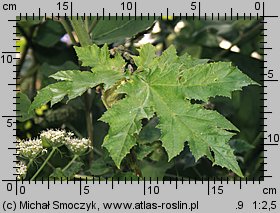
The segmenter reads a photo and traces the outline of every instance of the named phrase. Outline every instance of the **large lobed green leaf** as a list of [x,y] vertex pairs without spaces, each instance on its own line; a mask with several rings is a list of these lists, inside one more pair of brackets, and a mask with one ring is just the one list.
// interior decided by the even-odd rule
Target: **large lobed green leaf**
[[[110,126],[109,132],[103,145],[107,148],[116,164],[119,167],[122,160],[136,143],[136,136],[141,128],[141,119],[146,118],[151,118],[155,113],[159,119],[159,123],[157,127],[161,130],[161,140],[170,160],[177,155],[183,150],[186,140],[196,160],[204,156],[208,157],[215,164],[230,169],[241,177],[242,174],[232,150],[229,145],[228,142],[233,135],[232,131],[238,131],[238,129],[225,118],[216,111],[206,110],[202,105],[192,104],[189,100],[193,98],[206,101],[211,97],[218,95],[230,96],[230,92],[234,90],[240,89],[244,86],[256,83],[249,78],[229,63],[222,62],[206,64],[206,60],[194,60],[190,56],[186,55],[178,57],[174,46],[169,48],[159,57],[155,55],[155,48],[150,45],[146,45],[139,50],[140,55],[134,58],[135,62],[138,67],[138,72],[131,77],[128,83],[119,88],[117,92],[126,94],[127,97],[117,103],[102,116],[101,120],[108,123]],[[192,89],[196,86],[196,90]]]
[[[191,104],[192,99],[206,101],[211,97],[219,95],[230,97],[232,91],[239,90],[244,86],[256,83],[229,63],[221,62],[207,64],[207,60],[194,59],[188,55],[178,56],[174,47],[168,48],[161,56],[157,56],[155,47],[149,44],[142,47],[139,52],[139,56],[133,58],[138,70],[130,75],[124,74],[125,61],[118,55],[111,59],[107,45],[99,48],[95,45],[84,47],[75,47],[77,54],[83,65],[92,67],[92,72],[75,70],[61,71],[50,77],[60,81],[44,88],[38,93],[30,107],[33,110],[50,101],[52,105],[60,101],[67,95],[69,100],[83,94],[88,89],[103,84],[105,90],[114,88],[116,94],[125,94],[125,98],[117,102],[102,116],[101,120],[109,124],[110,128],[103,145],[109,152],[115,163],[119,168],[123,159],[137,143],[139,133],[142,128],[142,119],[149,119],[156,115],[159,121],[157,127],[160,131],[160,139],[168,155],[169,160],[178,155],[184,148],[186,140],[192,153],[197,160],[203,156],[207,157],[215,164],[231,170],[241,177],[242,174],[232,150],[228,143],[230,139],[238,129],[225,118],[217,112],[205,109],[202,104]],[[124,84],[116,85],[125,76],[126,80]]]
[[53,105],[63,100],[65,96],[68,96],[68,101],[80,96],[89,89],[101,84],[103,84],[105,91],[111,87],[117,82],[123,78],[123,70],[125,65],[125,61],[118,54],[115,58],[110,58],[109,51],[107,45],[105,45],[100,49],[95,45],[84,47],[76,47],[75,49],[79,58],[84,66],[89,66],[93,67],[92,72],[86,71],[73,70],[61,71],[49,76],[61,82],[59,82],[52,84],[38,91],[37,95],[29,108],[29,112],[49,102]]

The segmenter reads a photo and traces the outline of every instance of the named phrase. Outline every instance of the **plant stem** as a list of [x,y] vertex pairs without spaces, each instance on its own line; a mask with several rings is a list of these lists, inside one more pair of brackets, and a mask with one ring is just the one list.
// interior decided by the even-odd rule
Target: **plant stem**
[[142,177],[142,173],[140,168],[138,167],[137,162],[136,155],[133,149],[132,149],[129,156],[129,167],[133,170],[134,170],[135,175],[139,177]]
[[55,168],[51,163],[47,162],[47,164],[51,169],[55,170]]
[[196,166],[192,167],[193,171],[197,174],[200,179],[202,179],[202,175],[200,173],[197,169],[197,168],[194,167]]
[[[91,110],[92,106],[92,102],[90,94],[86,93],[85,93],[84,97],[85,107],[85,112],[86,120],[87,130],[88,136],[90,140],[93,147],[94,137],[93,132],[94,128],[93,127],[92,112]],[[90,163],[93,159],[93,151],[91,151],[89,155],[89,161]],[[90,90],[87,92],[91,92]]]
[[[83,138],[83,136],[72,124],[68,123],[66,123],[66,127],[72,131],[72,133],[73,131],[75,135],[81,138]],[[101,150],[95,147],[91,148],[93,149],[93,152],[100,156],[103,156],[103,154]]]
[[93,44],[92,43],[91,39],[84,25],[84,23],[82,19],[77,17],[78,19],[78,20],[74,18],[75,19],[70,20],[72,26],[74,30],[75,31],[81,45],[81,46],[85,46]]
[[103,155],[102,151],[94,147],[93,148],[93,153],[94,151],[97,155],[102,156],[103,156]]
[[101,92],[103,93],[101,97],[101,99],[104,105],[107,110],[110,108],[109,105],[106,100],[105,93],[106,92]]
[[[50,168],[54,170],[56,168],[49,162],[47,162],[47,164]],[[39,157],[43,160],[45,159],[43,157]]]
[[89,176],[76,174],[74,177],[74,178],[84,180],[91,180],[96,179],[92,176]]
[[20,58],[17,62],[17,70],[16,77],[18,78],[20,74],[20,72],[22,68],[24,62],[26,58],[28,51],[30,47],[30,45],[28,41],[27,44],[25,46]]
[[74,157],[72,159],[62,170],[64,172],[70,167],[79,156],[78,155],[74,155]]
[[[92,43],[92,41],[84,25],[84,23],[81,18],[79,19],[74,19],[70,20],[72,26],[74,30],[75,31],[81,45],[81,46],[85,46],[93,44]],[[94,147],[93,142],[94,142],[93,139],[94,138],[93,133],[93,128],[92,113],[91,109],[92,107],[91,90],[88,90],[88,93],[85,93],[84,98],[85,96],[85,114],[86,118],[87,130],[88,136],[90,140],[93,147]],[[91,151],[89,157],[89,161],[90,163],[93,159],[93,151]]]
[[35,179],[38,175],[43,169],[47,163],[51,158],[57,149],[57,147],[53,147],[51,152],[50,153],[41,166],[33,176],[30,180],[32,181],[35,180]]
[[30,97],[35,97],[36,93],[36,87],[37,75],[37,71],[39,70],[36,70],[33,74],[32,78],[32,82],[30,90]]
[[40,66],[39,64],[35,63],[29,68],[28,69],[26,73],[28,73],[20,77],[20,80],[19,78],[18,82],[20,85],[24,80],[33,76],[34,74],[35,73],[36,73]]
[[21,34],[26,40],[26,44],[20,58],[17,62],[17,70],[18,72],[16,73],[16,77],[19,77],[20,73],[21,70],[24,63],[26,57],[28,53],[29,48],[32,47],[33,43],[32,45],[32,38],[36,28],[36,26],[32,27],[30,31],[30,35],[27,34],[23,28],[22,28],[19,24],[18,29]]
[[245,42],[250,39],[251,39],[252,35],[255,35],[255,33],[259,33],[260,29],[262,28],[262,24],[259,24],[259,22],[256,22],[255,26],[252,29],[245,33],[240,34],[240,36],[235,39],[232,43],[230,47],[227,49],[222,51],[212,58],[215,60],[219,60],[224,56],[230,52],[232,47],[236,45],[238,45]]
[[88,17],[85,17],[84,21],[85,25],[85,30],[86,28],[87,33],[89,33],[89,26]]
[[[256,163],[260,157],[260,156],[263,152],[263,144],[260,142],[262,137],[264,137],[262,132],[260,132],[256,137],[253,142],[252,144],[254,147],[255,148],[251,150],[253,151],[248,152],[244,157],[244,168],[246,168],[246,171],[244,172],[247,172],[252,175],[252,173],[255,171],[253,170],[257,171],[256,168]],[[254,177],[253,175],[252,177]]]
[[27,167],[27,172],[29,168],[33,162],[33,159],[32,159],[28,162]]
[[90,28],[89,26],[89,28],[88,32],[91,33],[98,22],[98,21],[97,17],[94,17],[93,23],[92,21]]
[[60,19],[60,21],[63,26],[65,30],[69,36],[71,40],[74,45],[77,45],[77,43],[72,33],[71,25],[70,27],[65,19]]

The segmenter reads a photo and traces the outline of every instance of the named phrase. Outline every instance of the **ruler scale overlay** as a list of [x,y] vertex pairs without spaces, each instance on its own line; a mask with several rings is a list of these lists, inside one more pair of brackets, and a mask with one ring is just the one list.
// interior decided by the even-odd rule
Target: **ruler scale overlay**
[[[2,137],[1,162],[1,182],[0,186],[1,194],[1,212],[124,212],[231,212],[279,212],[280,207],[279,184],[280,175],[278,163],[280,159],[279,140],[280,129],[278,121],[280,117],[279,87],[279,67],[277,63],[279,47],[279,19],[278,14],[279,2],[275,1],[222,1],[218,0],[209,2],[205,1],[179,1],[175,3],[167,1],[162,2],[136,1],[107,1],[81,3],[81,1],[60,1],[52,0],[40,2],[36,1],[18,1],[2,1],[0,5],[1,15],[0,22],[4,31],[1,37],[1,66],[2,70],[1,95],[3,102],[1,106],[1,129]],[[96,17],[101,20],[105,17],[112,19],[121,19],[125,17],[132,19],[141,19],[145,17],[152,19],[162,19],[170,17],[178,17],[182,20],[251,20],[256,17],[262,25],[260,30],[262,55],[260,67],[263,71],[261,74],[263,91],[260,95],[262,104],[260,108],[263,130],[261,130],[263,142],[263,154],[260,169],[264,174],[260,177],[249,180],[245,178],[235,178],[231,180],[221,177],[194,179],[182,177],[163,181],[152,181],[149,177],[136,181],[129,178],[122,180],[110,178],[103,180],[94,177],[90,179],[78,178],[71,180],[66,180],[51,178],[47,180],[35,179],[35,181],[18,180],[16,172],[17,155],[16,140],[18,123],[16,114],[18,102],[17,91],[19,93],[18,84],[21,61],[20,55],[27,54],[16,50],[16,42],[20,34],[17,30],[17,21],[47,18],[56,19],[85,19],[85,17]]]

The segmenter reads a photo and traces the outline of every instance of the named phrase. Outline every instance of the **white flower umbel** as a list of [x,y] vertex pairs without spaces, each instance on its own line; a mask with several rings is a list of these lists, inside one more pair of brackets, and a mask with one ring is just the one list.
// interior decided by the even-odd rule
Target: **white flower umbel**
[[22,162],[20,162],[16,164],[17,168],[16,171],[17,175],[17,179],[24,179],[26,175],[27,171],[27,166]]
[[41,132],[40,136],[45,146],[45,144],[48,144],[53,147],[59,147],[65,144],[66,137],[72,136],[74,134],[69,132],[68,133],[64,130],[56,130],[51,129]]
[[23,157],[30,159],[35,159],[38,155],[42,153],[44,149],[43,148],[42,142],[41,139],[29,139],[31,140],[23,141],[19,141],[19,144],[17,145],[18,149],[18,154],[19,154]]
[[88,139],[84,138],[80,139],[76,138],[67,137],[66,142],[66,144],[68,148],[74,155],[78,155],[79,156],[83,154],[90,148],[91,148],[91,141]]

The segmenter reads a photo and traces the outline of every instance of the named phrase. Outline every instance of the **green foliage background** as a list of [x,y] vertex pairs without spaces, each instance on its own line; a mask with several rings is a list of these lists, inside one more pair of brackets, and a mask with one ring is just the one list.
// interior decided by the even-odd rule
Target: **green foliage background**
[[[65,128],[72,131],[79,137],[88,137],[89,135],[86,125],[85,109],[90,105],[94,127],[93,131],[95,152],[93,162],[82,165],[74,165],[74,171],[83,175],[93,175],[103,177],[133,177],[137,175],[148,177],[153,179],[190,177],[191,178],[214,177],[224,177],[233,178],[236,174],[216,166],[212,167],[211,162],[204,157],[196,163],[187,145],[182,153],[171,161],[167,163],[167,155],[158,140],[160,133],[155,127],[158,122],[156,118],[143,121],[144,127],[139,136],[139,140],[144,146],[135,148],[133,153],[126,158],[120,169],[117,168],[108,154],[101,146],[108,129],[108,125],[98,120],[106,110],[100,99],[100,92],[97,87],[90,95],[90,104],[86,104],[82,96],[68,102],[64,101],[51,107],[46,105],[33,113],[28,113],[28,107],[39,89],[56,82],[49,76],[61,70],[72,70],[79,69],[79,63],[70,39],[63,42],[62,38],[66,33],[63,26],[69,23],[50,20],[36,20],[23,20],[18,22],[21,39],[18,43],[22,56],[20,63],[19,83],[21,91],[27,95],[20,94],[22,103],[19,107],[23,113],[18,125],[20,138],[23,139],[37,136],[41,130],[52,128]],[[153,45],[161,52],[168,48],[171,44],[175,46],[179,56],[187,52],[195,58],[206,58],[215,61],[230,61],[247,75],[257,82],[261,84],[262,48],[260,33],[263,25],[257,20],[237,20],[231,21],[219,20],[213,21],[168,19],[156,21],[160,31],[152,31],[155,24],[154,20],[145,19],[136,23],[128,20],[86,20],[87,28],[93,39],[93,42],[101,46],[108,42],[110,50],[120,52],[128,62],[130,57],[125,54],[137,54],[135,45],[143,38],[144,34],[149,34]],[[258,179],[262,174],[261,165],[262,147],[261,143],[262,133],[260,109],[262,88],[257,86],[251,86],[232,93],[232,99],[224,97],[215,97],[205,104],[206,108],[217,110],[235,125],[241,132],[231,140],[230,144],[235,151],[241,168],[245,177]],[[221,40],[226,40],[241,50],[237,53],[220,47]],[[64,165],[64,160],[57,155],[51,163],[57,165]],[[258,59],[251,56],[253,52],[258,55]],[[47,168],[42,175],[48,174]],[[179,31],[177,26],[181,26]]]

